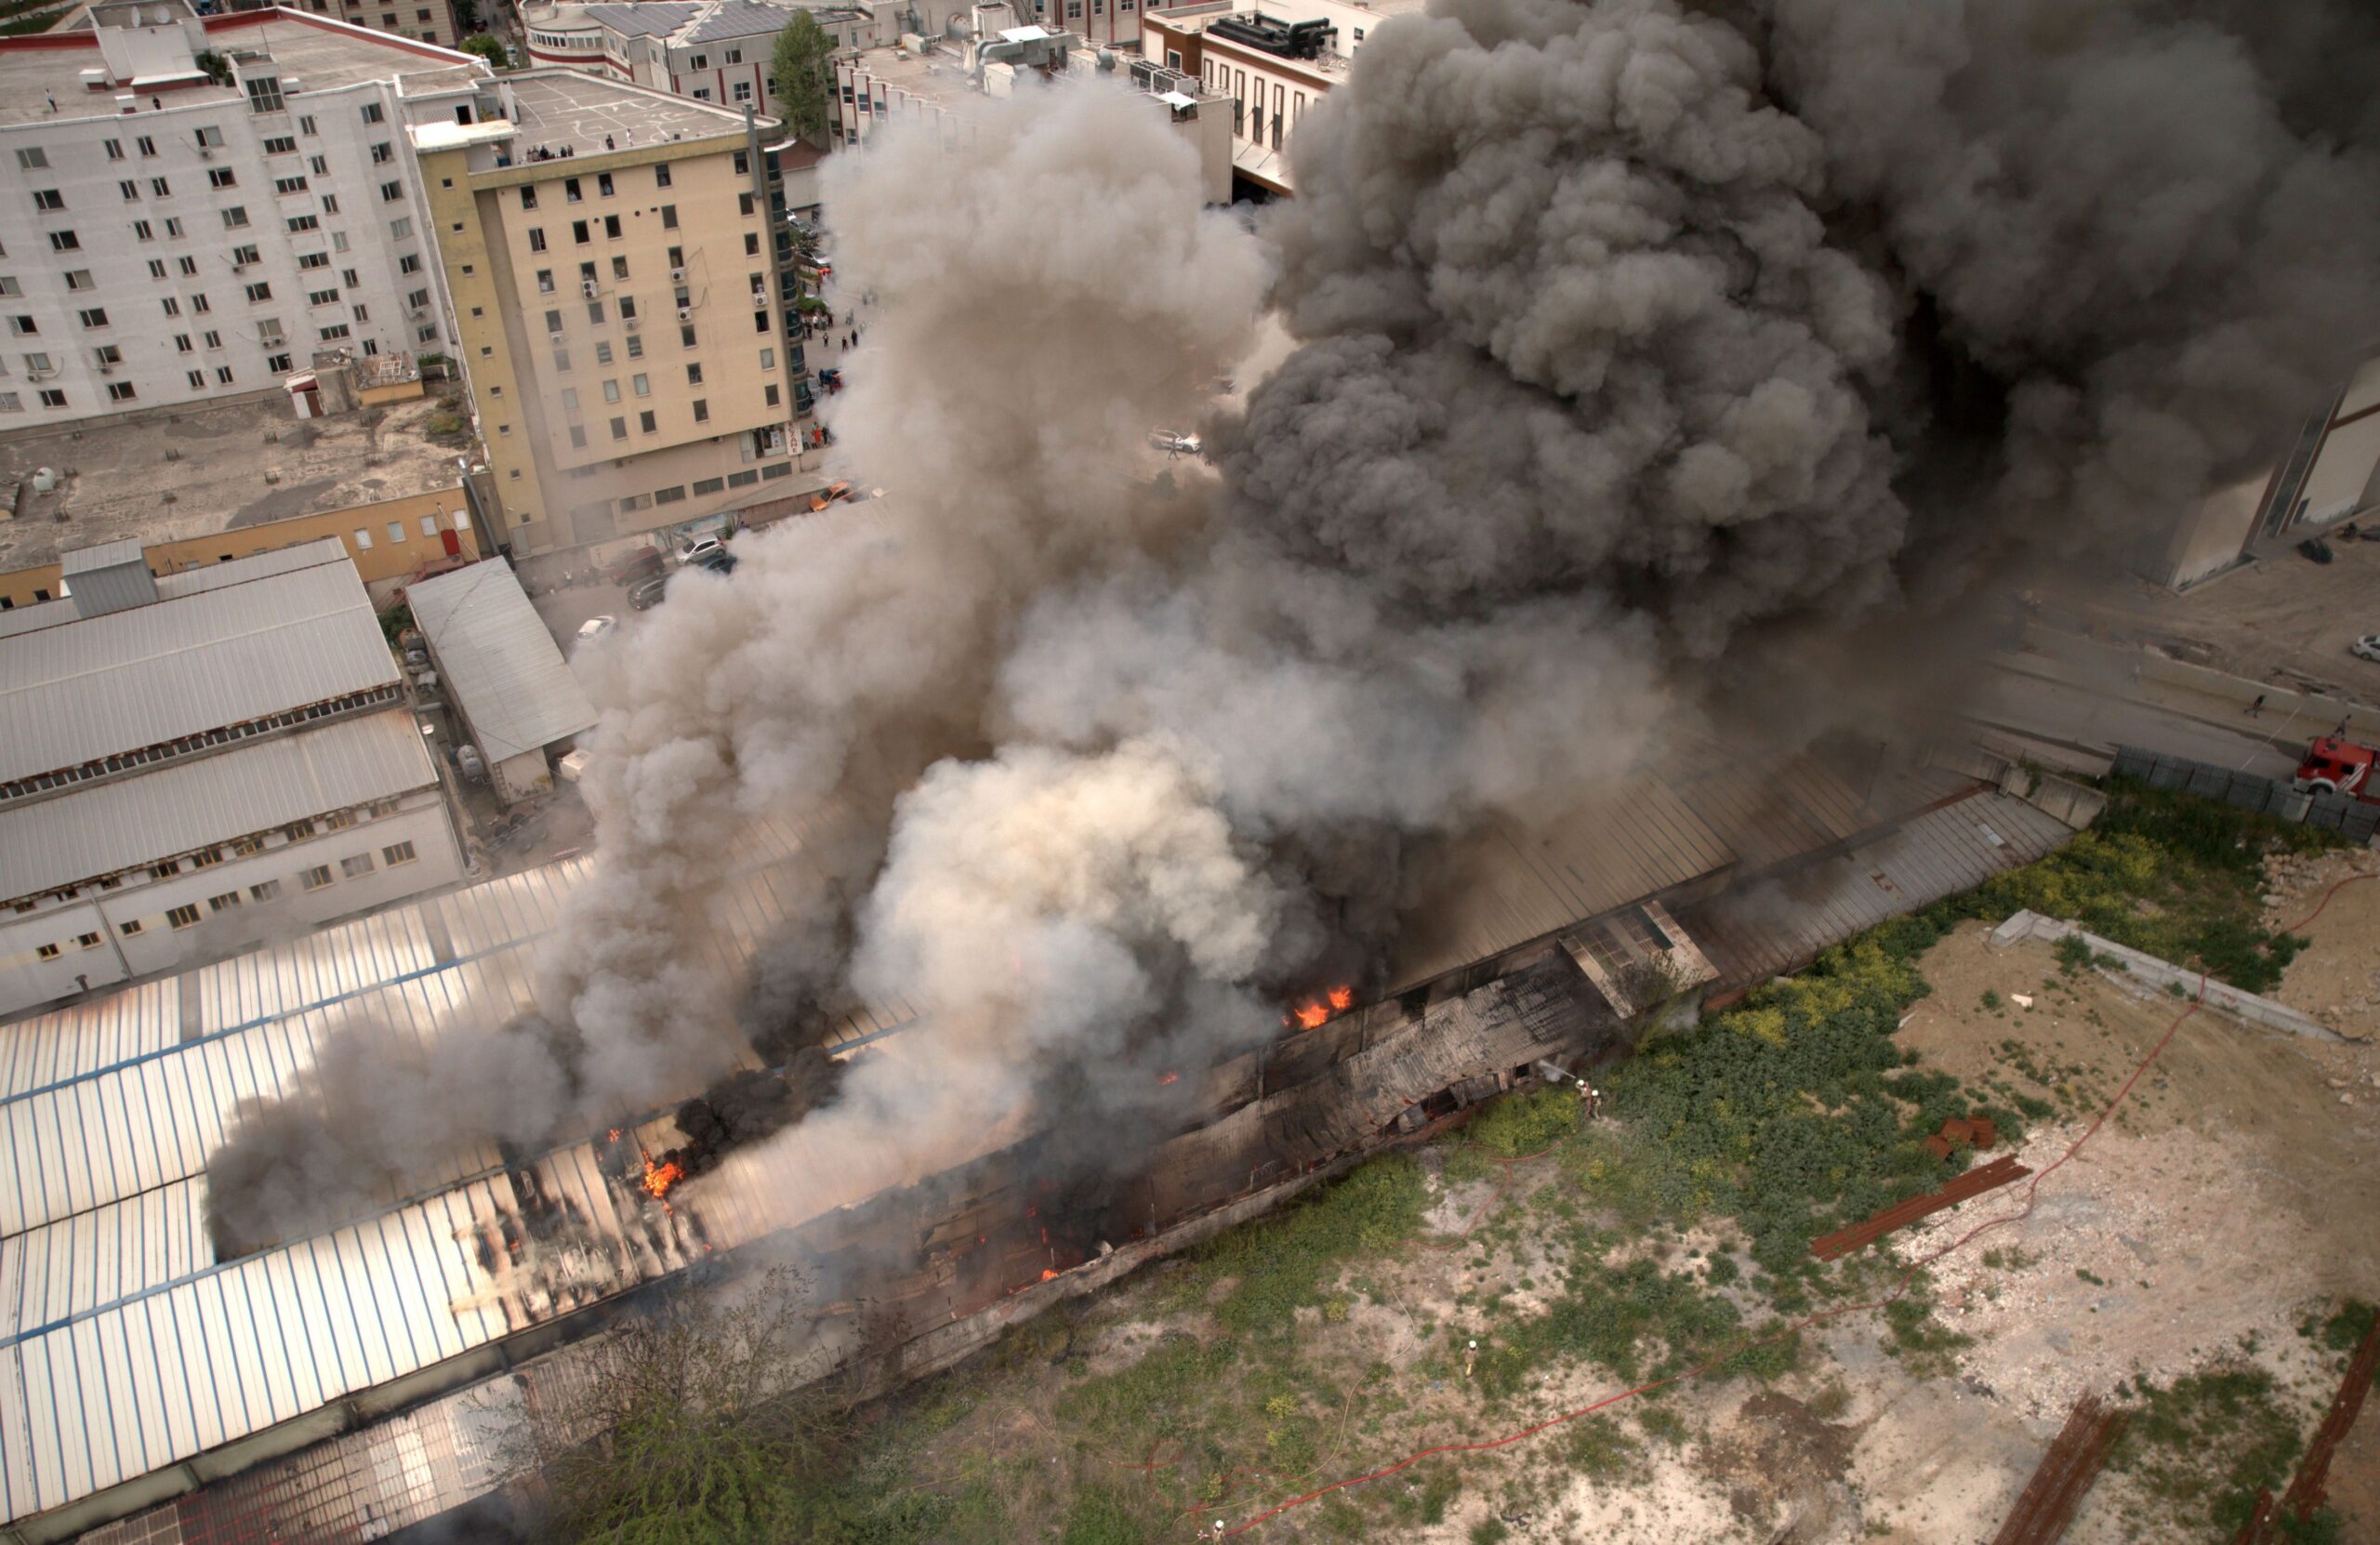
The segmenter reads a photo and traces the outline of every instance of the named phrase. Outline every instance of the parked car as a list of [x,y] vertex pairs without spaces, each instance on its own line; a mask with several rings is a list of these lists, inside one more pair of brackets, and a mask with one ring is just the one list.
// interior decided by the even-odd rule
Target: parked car
[[724,554],[726,545],[717,536],[707,536],[694,542],[680,552],[679,561],[681,565],[694,564],[712,555]]
[[2317,564],[2325,565],[2332,563],[2334,559],[2334,551],[2327,542],[2319,538],[2309,538],[2297,545],[2297,552]]
[[834,482],[812,493],[809,508],[813,512],[823,511],[832,503],[848,498],[852,492],[852,484],[847,481]]
[[463,744],[456,747],[456,758],[457,766],[464,777],[475,783],[483,780],[486,775],[486,767],[481,754],[474,745]]
[[2349,646],[2351,654],[2365,660],[2380,663],[2380,634],[2361,636]]
[[733,573],[738,560],[722,547],[692,559],[692,566],[724,575]]
[[1149,438],[1152,445],[1170,456],[1197,456],[1203,454],[1203,441],[1195,433],[1185,433],[1159,429],[1151,431]]
[[617,629],[618,625],[615,617],[607,614],[590,618],[583,623],[577,630],[576,638],[579,645],[583,646],[607,637]]
[[645,545],[614,560],[606,570],[606,575],[614,585],[631,586],[663,574],[667,565],[663,553],[657,548]]
[[628,593],[628,603],[633,610],[641,611],[659,604],[664,598],[668,577],[665,574],[644,580],[632,587]]

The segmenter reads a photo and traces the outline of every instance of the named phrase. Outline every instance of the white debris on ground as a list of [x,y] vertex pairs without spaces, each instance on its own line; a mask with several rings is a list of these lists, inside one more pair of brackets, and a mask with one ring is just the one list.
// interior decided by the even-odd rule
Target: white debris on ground
[[[2217,1136],[2178,1127],[2142,1136],[2107,1130],[2043,1182],[2030,1216],[1989,1231],[1933,1266],[1941,1323],[1976,1341],[1957,1355],[1964,1375],[2031,1423],[2055,1430],[2078,1396],[2139,1375],[2163,1383],[2243,1344],[2284,1383],[2300,1383],[2316,1370],[2307,1346],[2294,1332],[2300,1314],[2320,1299],[2320,1239],[2253,1171],[2250,1152]],[[2021,1213],[2030,1177],[1897,1232],[1890,1245],[1902,1261],[1923,1258],[1989,1220]],[[2064,1153],[2082,1129],[2071,1123],[2040,1129],[2029,1138],[2019,1156],[2038,1176]]]

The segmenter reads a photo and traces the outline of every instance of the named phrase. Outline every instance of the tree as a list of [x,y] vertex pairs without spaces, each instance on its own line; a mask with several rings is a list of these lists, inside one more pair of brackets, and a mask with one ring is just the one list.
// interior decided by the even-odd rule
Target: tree
[[818,1354],[798,1344],[807,1321],[808,1283],[781,1267],[742,1295],[715,1298],[694,1287],[559,1358],[502,1433],[500,1450],[510,1477],[539,1501],[544,1537],[574,1545],[724,1545],[811,1538],[834,1507],[843,1423],[827,1392],[803,1382],[819,1369]]
[[827,138],[833,86],[831,60],[836,42],[807,11],[796,11],[777,39],[771,73],[771,84],[788,128],[796,136],[823,147]]
[[494,69],[500,70],[509,69],[511,62],[509,47],[500,40],[487,33],[478,33],[463,39],[459,45],[460,50],[486,59]]

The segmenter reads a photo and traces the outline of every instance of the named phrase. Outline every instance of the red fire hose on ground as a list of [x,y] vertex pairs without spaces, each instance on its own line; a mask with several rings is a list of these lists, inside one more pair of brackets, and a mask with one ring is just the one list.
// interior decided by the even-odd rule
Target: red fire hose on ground
[[[2041,1184],[2075,1156],[2095,1137],[2167,1048],[2182,1025],[2202,1007],[2206,978],[2202,971],[2199,994],[2175,1018],[2100,1113],[2061,1155],[2029,1179],[2019,1208],[1978,1223],[1938,1248],[1906,1264],[1892,1291],[1879,1299],[1813,1313],[1686,1371],[1637,1385],[1495,1438],[1440,1445],[1420,1450],[1381,1469],[1339,1480],[1273,1505],[1236,1525],[1221,1531],[1217,1538],[1236,1538],[1282,1514],[1341,1490],[1391,1477],[1431,1457],[1498,1450],[1652,1392],[1699,1378],[1749,1350],[1786,1339],[1803,1330],[1853,1314],[1882,1309],[1905,1297],[1919,1272],[1990,1231],[2024,1221],[2032,1214]],[[2313,923],[2344,886],[2380,877],[2354,874],[2332,885],[2313,911],[2287,931],[2294,932]]]

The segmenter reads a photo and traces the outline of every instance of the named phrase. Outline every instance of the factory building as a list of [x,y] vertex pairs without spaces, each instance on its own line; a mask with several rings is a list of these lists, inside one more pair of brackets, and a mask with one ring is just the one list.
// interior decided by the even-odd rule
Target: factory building
[[[1258,1212],[1402,1136],[1427,1131],[1555,1059],[1576,1067],[1624,1054],[1646,1010],[1637,985],[1658,974],[1697,995],[1731,990],[1796,966],[1846,935],[2043,855],[2088,817],[2086,792],[1963,751],[1937,764],[1882,769],[1874,744],[1760,759],[1764,778],[1740,778],[1752,747],[1694,746],[1543,832],[1486,832],[1455,869],[1474,905],[1453,909],[1391,967],[1395,990],[1184,1080],[1183,1128],[1135,1171],[1086,1188],[1038,1189],[1032,1140],[979,1132],[943,1172],[894,1190],[839,1195],[851,1158],[797,1141],[742,1147],[657,1201],[636,1163],[687,1140],[668,1107],[540,1154],[462,1153],[430,1189],[318,1235],[218,1261],[205,1224],[205,1165],[240,1100],[290,1090],[331,1015],[358,1015],[416,1038],[500,1023],[534,1006],[531,954],[596,865],[577,858],[419,901],[234,960],[0,1026],[0,1126],[56,1163],[0,1182],[0,1235],[23,1269],[0,1275],[0,1520],[26,1540],[141,1541],[380,1537],[471,1500],[499,1480],[490,1426],[549,1380],[573,1377],[574,1339],[598,1333],[638,1288],[760,1241],[869,1281],[815,1328],[831,1351],[853,1348],[858,1300],[897,1306],[909,1340],[850,1374],[860,1387],[947,1365],[1028,1315]],[[716,970],[733,976],[783,923],[785,885],[816,832],[756,826],[712,902]],[[855,1011],[826,1028],[826,1054],[931,1064],[933,1024],[897,1001]]]
[[434,218],[475,418],[502,511],[496,540],[522,556],[710,520],[776,496],[796,468],[792,423],[800,362],[793,352],[768,222],[765,145],[758,122],[740,112],[571,70],[544,68],[504,77],[509,117],[418,125],[412,132]]
[[456,881],[464,865],[443,791],[361,580],[337,540],[324,540],[157,578],[132,540],[65,555],[61,599],[0,614],[0,1011],[13,1011],[202,961]]
[[202,17],[184,0],[129,0],[91,7],[90,31],[0,39],[0,432],[271,390],[326,349],[370,355],[444,350],[432,231],[403,135],[411,124],[473,122],[496,102],[484,63],[473,57],[301,12],[275,8]]
[[551,788],[551,758],[568,752],[572,739],[594,726],[595,710],[509,566],[496,560],[479,563],[416,584],[408,592],[408,604],[444,688],[482,757],[497,799],[509,804]]

